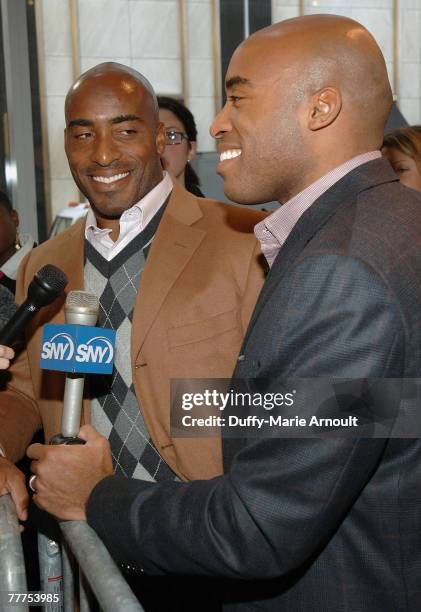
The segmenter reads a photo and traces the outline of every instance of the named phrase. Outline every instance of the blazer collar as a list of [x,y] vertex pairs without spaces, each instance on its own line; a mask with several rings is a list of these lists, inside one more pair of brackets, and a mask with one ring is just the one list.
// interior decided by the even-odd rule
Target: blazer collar
[[324,193],[312,205],[301,217],[288,237],[277,256],[267,277],[254,311],[243,343],[244,348],[256,321],[262,309],[271,296],[275,288],[306,245],[334,214],[352,203],[358,194],[373,187],[390,182],[399,181],[387,159],[379,158],[361,165],[347,174]]
[[[136,358],[146,336],[168,293],[205,236],[206,231],[190,227],[203,217],[197,198],[174,181],[174,187],[165,211],[152,244],[142,276],[135,305],[132,333],[132,356]],[[67,274],[69,282],[65,292],[84,289],[84,257],[85,219],[81,219],[64,233],[55,238],[57,242],[55,264]]]
[[152,244],[141,279],[135,306],[132,331],[132,359],[136,361],[145,339],[169,292],[206,235],[206,231],[191,226],[202,218],[203,214],[200,208],[197,198],[175,183],[174,188]]
[[68,284],[65,291],[66,296],[70,291],[77,290],[83,290],[84,286],[83,270],[84,260],[85,218],[79,220],[66,231],[51,240],[51,247],[54,251],[54,264],[62,270],[68,277]]

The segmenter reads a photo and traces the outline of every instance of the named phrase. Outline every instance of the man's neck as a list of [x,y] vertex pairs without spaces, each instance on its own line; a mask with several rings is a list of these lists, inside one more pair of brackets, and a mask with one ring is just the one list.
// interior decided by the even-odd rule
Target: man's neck
[[111,229],[111,233],[109,235],[110,239],[114,241],[114,242],[118,240],[120,232],[120,218],[113,219],[105,218],[99,216],[95,214],[97,225],[100,229]]

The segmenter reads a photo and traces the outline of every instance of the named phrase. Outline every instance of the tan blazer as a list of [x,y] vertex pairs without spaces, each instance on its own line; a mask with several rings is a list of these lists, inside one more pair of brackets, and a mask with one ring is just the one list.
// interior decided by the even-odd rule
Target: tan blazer
[[[219,438],[171,439],[169,410],[170,378],[229,378],[233,372],[238,352],[253,308],[264,279],[260,250],[253,233],[253,226],[263,217],[263,213],[195,197],[176,184],[149,253],[138,291],[133,318],[131,354],[134,386],[151,436],[158,450],[169,465],[183,479],[210,478],[222,472],[221,444]],[[35,431],[43,426],[47,440],[61,430],[61,415],[65,376],[60,372],[40,371],[39,364],[43,324],[64,322],[64,297],[52,305],[41,310],[28,331],[27,350],[16,361],[10,370],[11,380],[7,390],[0,392],[0,443],[11,460],[16,461],[23,455]],[[27,287],[36,272],[47,263],[55,264],[68,275],[69,281],[66,292],[83,288],[83,250],[85,220],[81,220],[62,234],[33,250],[23,262],[17,282],[17,302],[24,300]],[[89,402],[85,399],[83,421],[89,423]]]

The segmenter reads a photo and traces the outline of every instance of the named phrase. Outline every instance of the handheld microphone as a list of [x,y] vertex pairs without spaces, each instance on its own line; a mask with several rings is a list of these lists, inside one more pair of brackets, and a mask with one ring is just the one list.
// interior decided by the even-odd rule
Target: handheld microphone
[[50,304],[62,293],[68,283],[66,275],[59,269],[51,264],[47,264],[37,272],[29,285],[26,299],[17,310],[10,320],[0,332],[0,344],[4,345],[13,346],[20,338],[25,327],[34,316],[42,307]]
[[[56,435],[50,440],[50,444],[73,444],[84,443],[76,437],[80,428],[84,383],[84,375],[69,373],[66,375],[61,434]],[[73,291],[68,294],[65,305],[65,316],[66,324],[70,324],[94,326],[97,320],[99,311],[99,299],[93,294],[83,291]]]

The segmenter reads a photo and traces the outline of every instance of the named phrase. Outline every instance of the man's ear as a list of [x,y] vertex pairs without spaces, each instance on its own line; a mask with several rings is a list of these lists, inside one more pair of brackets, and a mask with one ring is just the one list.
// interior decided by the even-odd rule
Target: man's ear
[[308,121],[308,127],[310,130],[315,131],[328,126],[334,122],[340,113],[342,106],[342,100],[340,91],[332,87],[326,87],[313,94],[310,101],[310,111]]
[[156,148],[159,155],[162,155],[165,149],[165,125],[161,122],[159,122],[157,127],[156,138]]

